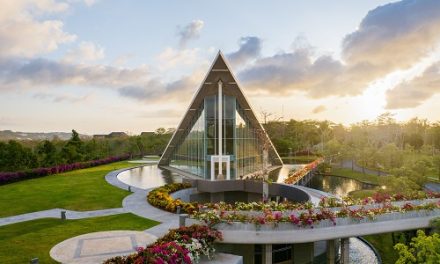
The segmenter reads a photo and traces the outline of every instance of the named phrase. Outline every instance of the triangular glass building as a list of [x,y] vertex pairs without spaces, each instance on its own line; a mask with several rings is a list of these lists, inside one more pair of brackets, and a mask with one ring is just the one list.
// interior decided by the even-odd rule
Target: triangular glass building
[[264,170],[280,166],[282,162],[271,141],[256,117],[230,69],[223,55],[220,51],[192,101],[186,113],[167,146],[160,160],[158,165],[187,176],[195,176],[209,180],[232,179],[240,179]]

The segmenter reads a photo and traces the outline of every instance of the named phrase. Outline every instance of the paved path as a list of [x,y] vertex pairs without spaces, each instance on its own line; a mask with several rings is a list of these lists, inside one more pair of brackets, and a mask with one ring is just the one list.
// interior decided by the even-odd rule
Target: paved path
[[431,183],[426,183],[424,186],[426,190],[434,192],[440,192],[440,183],[436,183],[430,182]]
[[128,255],[136,252],[136,248],[145,246],[152,243],[157,240],[156,236],[137,231],[123,230],[118,231],[107,231],[90,233],[70,238],[58,244],[51,249],[49,255],[58,262],[73,264],[100,263],[114,256]]
[[368,174],[382,176],[386,176],[389,174],[387,173],[382,171],[374,170],[366,168],[363,168],[357,165],[355,162],[352,165],[352,160],[343,160],[340,164],[342,168],[351,169],[355,170],[354,171]]
[[[154,188],[146,190],[134,187],[130,187],[133,193],[125,198],[122,203],[124,209],[128,212],[132,213],[141,217],[151,219],[162,223],[145,231],[149,233],[159,237],[167,233],[170,228],[176,228],[179,226],[178,215],[159,209],[149,204],[146,199],[148,192]],[[117,179],[118,174],[127,169],[122,169],[108,173],[105,178],[107,182],[116,187],[123,189],[128,189],[129,185],[122,182]]]
[[[161,223],[158,225],[147,230],[147,232],[159,237],[167,233],[170,228],[177,228],[179,223],[178,219],[178,215],[170,213],[152,206],[146,201],[147,193],[153,189],[145,190],[131,186],[130,189],[133,193],[125,198],[122,203],[123,208],[118,208],[90,211],[75,211],[58,208],[18,215],[4,218],[0,218],[0,226],[27,221],[45,218],[61,218],[61,212],[66,211],[66,219],[80,219],[101,216],[105,216],[126,213],[132,213],[138,216],[154,220]],[[129,185],[122,182],[117,179],[117,174],[131,168],[121,169],[108,173],[105,177],[107,182],[116,187],[127,190],[129,189]]]
[[80,219],[100,216],[104,216],[120,214],[128,212],[123,208],[119,208],[98,210],[92,211],[76,211],[68,210],[60,208],[53,209],[35,212],[13,216],[10,217],[0,218],[0,226],[38,219],[47,218],[61,218],[61,212],[64,211],[66,212],[66,219]]
[[[64,211],[66,212],[66,219],[80,219],[93,217],[104,216],[126,213],[129,212],[124,208],[118,208],[108,209],[89,211],[74,211],[61,208],[52,209],[40,211],[18,215],[8,217],[0,218],[0,226],[38,219],[47,218],[61,218],[61,212]],[[140,166],[136,166],[132,167],[113,171],[106,175],[106,180],[111,184],[122,189],[128,189],[128,185],[118,181],[117,176],[120,172]],[[143,191],[143,190],[136,188],[132,187],[132,191]]]

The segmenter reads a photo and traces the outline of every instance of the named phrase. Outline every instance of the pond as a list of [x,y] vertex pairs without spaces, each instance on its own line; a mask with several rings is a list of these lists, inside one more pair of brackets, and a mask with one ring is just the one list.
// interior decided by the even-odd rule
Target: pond
[[[182,176],[164,169],[159,168],[156,163],[139,167],[122,172],[117,176],[119,180],[129,185],[144,189],[155,188],[167,184],[175,182],[182,182]],[[308,187],[331,193],[340,196],[346,196],[351,191],[374,188],[374,185],[361,182],[356,180],[343,177],[331,176],[315,175],[306,187]],[[286,164],[281,168],[271,172],[270,178],[276,182],[282,183],[292,169],[297,169],[302,167],[303,165]]]
[[182,176],[164,169],[159,168],[156,164],[152,165],[147,165],[139,167],[124,171],[118,174],[117,178],[122,182],[128,185],[143,189],[148,189],[157,187],[176,182],[182,182]]
[[315,175],[310,181],[306,186],[312,188],[337,195],[341,197],[346,196],[353,191],[367,189],[371,189],[375,187],[375,185],[364,183],[357,180],[352,179],[343,177],[333,176]]

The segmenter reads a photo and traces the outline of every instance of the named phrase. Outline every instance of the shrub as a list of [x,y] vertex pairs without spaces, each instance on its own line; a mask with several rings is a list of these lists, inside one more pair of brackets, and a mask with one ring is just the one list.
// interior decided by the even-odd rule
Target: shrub
[[127,155],[122,155],[120,156],[116,156],[95,160],[84,162],[78,162],[70,164],[63,164],[51,167],[45,168],[37,168],[29,170],[17,172],[0,172],[0,185],[2,185],[23,180],[41,177],[53,174],[66,172],[74,170],[88,168],[119,161],[126,160],[130,157]]
[[191,213],[197,210],[197,203],[188,203],[183,201],[179,199],[173,199],[169,194],[177,191],[191,187],[191,183],[174,183],[172,184],[168,184],[157,188],[150,191],[147,197],[147,201],[152,205],[161,209],[171,212],[175,213],[179,205],[181,208],[182,212]]
[[213,245],[216,240],[221,240],[222,236],[220,232],[207,226],[195,225],[185,227],[181,227],[177,229],[172,229],[164,236],[145,248],[139,248],[135,254],[123,257],[114,257],[104,262],[104,264],[120,264],[143,263],[183,263],[187,264],[197,262],[200,258],[200,256],[205,255],[211,258],[215,251]]

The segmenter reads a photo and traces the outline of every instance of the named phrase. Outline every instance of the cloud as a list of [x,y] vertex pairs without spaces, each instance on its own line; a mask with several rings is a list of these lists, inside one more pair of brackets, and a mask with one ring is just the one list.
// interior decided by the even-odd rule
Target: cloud
[[193,20],[192,22],[188,24],[183,27],[179,27],[178,29],[179,43],[180,47],[185,47],[188,41],[195,39],[196,39],[200,36],[200,32],[204,26],[204,22],[201,20]]
[[[108,89],[116,91],[122,96],[141,101],[173,100],[177,101],[190,99],[190,97],[199,84],[203,76],[203,72],[199,71],[195,71],[190,75],[169,82],[161,80],[153,75],[148,67],[144,65],[136,68],[118,68],[110,66],[96,65],[75,64],[66,62],[59,62],[41,58],[28,60],[21,59],[5,60],[0,59],[0,90],[7,91],[13,91],[31,89],[53,89],[63,85],[73,85]],[[36,94],[34,98],[45,99],[52,99],[55,101],[75,101],[71,98],[43,94]]]
[[227,54],[228,60],[234,65],[241,65],[246,63],[251,60],[256,58],[260,55],[262,46],[261,39],[257,37],[253,36],[248,36],[246,37],[241,37],[239,43],[240,47],[237,51]]
[[159,61],[158,65],[161,70],[166,70],[175,67],[175,66],[190,65],[194,64],[197,60],[197,57],[199,49],[187,49],[177,50],[170,47],[164,49],[164,51],[160,53],[157,57]]
[[35,93],[33,97],[37,99],[47,100],[51,100],[53,102],[57,103],[61,102],[78,103],[83,103],[91,98],[92,97],[91,93],[83,96],[79,96],[70,94],[61,94],[41,93]]
[[0,57],[12,56],[31,57],[37,54],[46,53],[57,49],[60,44],[70,42],[75,40],[76,36],[63,31],[63,23],[58,20],[38,20],[37,17],[47,13],[49,14],[62,12],[68,9],[68,4],[58,2],[51,0],[44,0],[28,1],[19,0],[15,1],[5,1],[2,5],[0,13]]
[[125,55],[121,55],[115,58],[111,64],[118,67],[122,67],[126,65],[129,60],[135,57],[134,54],[123,54]]
[[253,88],[255,92],[283,95],[289,94],[293,91],[304,91],[313,97],[322,97],[335,94],[344,95],[353,95],[359,93],[362,88],[356,89],[347,89],[348,82],[344,87],[341,84],[347,81],[341,78],[346,70],[343,64],[329,56],[322,56],[315,60],[312,59],[313,55],[312,50],[306,48],[295,50],[291,52],[282,52],[275,55],[258,59],[254,64],[239,73],[239,79],[244,82],[246,86]]
[[189,98],[200,83],[201,77],[200,72],[194,72],[193,74],[188,76],[184,76],[176,81],[165,83],[157,79],[154,79],[148,82],[147,84],[139,86],[127,86],[119,88],[118,91],[120,95],[126,97],[138,100],[139,101],[143,101],[174,100],[178,101],[185,100],[189,100]]
[[419,76],[411,80],[403,82],[392,89],[387,91],[386,95],[387,103],[386,108],[389,109],[412,108],[420,105],[426,100],[430,98],[435,94],[440,92],[440,61],[435,63],[429,67]]
[[407,69],[416,64],[421,60],[432,53],[433,49],[440,44],[440,1],[432,0],[405,0],[403,1],[380,6],[370,11],[362,21],[357,30],[345,37],[342,46],[342,54],[343,60],[336,59],[329,55],[317,56],[310,45],[305,45],[303,38],[296,40],[292,46],[292,50],[280,52],[274,55],[260,58],[238,74],[240,80],[246,85],[253,89],[254,93],[265,94],[269,93],[281,95],[290,94],[296,91],[304,92],[309,96],[315,98],[330,96],[353,96],[361,94],[373,81],[380,79],[397,70]]
[[99,0],[84,0],[84,2],[87,6],[91,6],[97,3]]
[[139,117],[144,118],[158,118],[156,117],[165,118],[169,118],[173,119],[181,117],[183,114],[183,112],[174,108],[172,109],[164,109],[154,110],[143,113],[139,115]]
[[323,105],[318,105],[320,106],[315,107],[312,111],[313,114],[317,114],[325,111],[328,109]]
[[28,89],[36,87],[55,87],[59,85],[77,85],[92,86],[110,88],[116,88],[127,85],[137,85],[148,82],[151,77],[148,67],[142,66],[133,69],[125,68],[116,68],[111,66],[97,65],[81,65],[64,62],[60,62],[42,58],[34,59],[0,59],[0,90],[16,90],[18,86],[21,89]]
[[367,63],[376,67],[383,67],[388,69],[407,68],[414,64],[414,62],[425,56],[431,52],[438,46],[440,38],[440,1],[434,0],[405,0],[403,1],[387,4],[370,11],[360,24],[358,30],[346,36],[343,42],[343,56],[345,61],[351,65]]
[[90,62],[94,62],[104,58],[105,57],[104,53],[104,49],[91,42],[81,42],[78,46],[77,48],[68,50],[64,58],[63,59],[68,62],[78,62],[83,63]]

